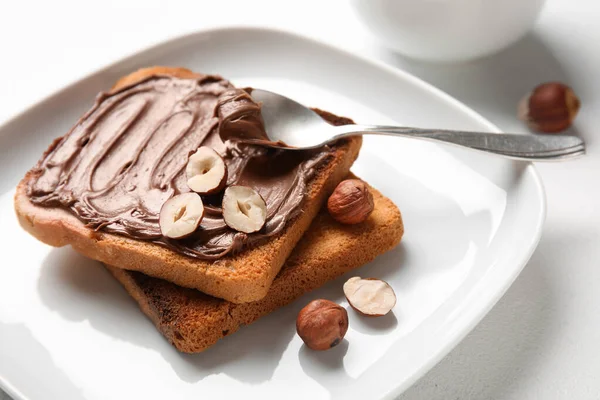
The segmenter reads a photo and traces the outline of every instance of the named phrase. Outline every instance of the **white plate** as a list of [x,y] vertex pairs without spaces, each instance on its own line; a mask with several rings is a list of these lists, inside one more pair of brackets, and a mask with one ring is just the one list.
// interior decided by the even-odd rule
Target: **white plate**
[[394,123],[430,127],[496,130],[489,122],[442,92],[405,73],[304,38],[279,31],[243,28],[229,28],[197,33],[164,43],[106,68],[43,101],[0,128],[0,215],[3,264],[0,268],[0,384],[17,399],[85,399],[312,398],[372,399],[393,397],[413,383],[456,345],[498,300],[523,268],[539,239],[545,213],[545,203],[542,185],[533,166],[424,142],[389,138],[367,138],[354,170],[392,199],[403,211],[406,233],[402,245],[360,270],[361,275],[385,278],[395,289],[399,299],[393,315],[377,319],[362,319],[350,311],[351,324],[345,344],[325,353],[308,352],[295,333],[295,313],[312,298],[322,297],[338,301],[347,307],[341,291],[342,278],[227,338],[205,353],[193,356],[180,354],[164,340],[115,280],[97,263],[83,258],[69,248],[55,249],[43,245],[18,228],[12,205],[13,188],[54,137],[64,134],[91,104],[96,93],[109,87],[119,77],[139,67],[153,65],[182,65],[198,71],[219,73],[239,84],[266,88],[365,123]]

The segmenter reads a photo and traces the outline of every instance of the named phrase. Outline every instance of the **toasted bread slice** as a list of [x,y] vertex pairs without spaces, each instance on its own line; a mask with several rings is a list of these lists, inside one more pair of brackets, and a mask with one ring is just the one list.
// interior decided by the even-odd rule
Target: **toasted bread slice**
[[[70,245],[79,252],[89,257],[117,267],[137,271],[172,282],[185,287],[197,289],[214,296],[236,303],[255,301],[265,296],[272,282],[300,238],[308,228],[324,201],[346,174],[357,156],[362,142],[361,137],[356,137],[342,142],[334,147],[333,155],[322,166],[307,188],[307,195],[300,215],[287,223],[282,233],[268,241],[234,255],[229,255],[215,261],[206,261],[189,257],[151,242],[138,240],[89,228],[72,213],[62,208],[51,208],[34,205],[27,196],[28,181],[35,178],[35,170],[30,170],[18,185],[15,197],[15,209],[21,226],[44,243],[57,247]],[[138,71],[119,80],[113,90],[157,74],[166,74],[182,78],[193,78],[199,75],[182,68],[154,67]],[[333,115],[322,111],[318,111],[324,119],[335,125],[348,124],[351,120]]]
[[376,190],[372,190],[375,204],[374,211],[365,222],[357,225],[342,225],[334,221],[324,208],[313,222],[274,281],[267,295],[260,301],[242,304],[236,304],[209,296],[195,290],[183,288],[168,282],[139,273],[106,266],[137,302],[142,310],[154,323],[162,334],[181,352],[194,353],[203,351],[225,336],[237,331],[242,325],[247,325],[278,308],[284,306],[303,294],[314,289],[339,276],[372,260],[379,255],[395,247],[401,240],[404,230],[401,214],[393,203]]

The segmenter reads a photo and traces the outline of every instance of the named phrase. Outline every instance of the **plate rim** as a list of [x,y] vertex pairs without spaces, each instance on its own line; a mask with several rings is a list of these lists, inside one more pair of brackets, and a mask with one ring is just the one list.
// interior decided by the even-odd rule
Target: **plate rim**
[[[391,74],[431,94],[482,125],[491,132],[500,133],[501,129],[470,107],[437,87],[408,72],[375,59],[363,56],[321,40],[290,30],[268,26],[257,26],[249,24],[230,24],[213,27],[208,27],[181,34],[171,35],[162,40],[158,40],[110,63],[106,64],[63,86],[5,119],[0,126],[0,136],[7,127],[26,115],[87,80],[96,77],[120,64],[133,60],[141,54],[159,50],[162,47],[167,47],[196,36],[213,35],[236,32],[240,34],[247,32],[285,36],[320,47],[329,52],[336,52]],[[543,183],[538,171],[531,162],[523,162],[525,173],[530,174],[536,191],[538,207],[534,229],[535,233],[526,252],[515,262],[517,266],[500,287],[485,303],[471,303],[462,312],[472,315],[468,322],[455,331],[445,343],[440,346],[433,356],[429,357],[406,379],[384,394],[383,399],[392,399],[401,394],[436,365],[458,345],[482,320],[504,295],[520,274],[536,249],[541,238],[547,211],[547,198]],[[5,378],[0,374],[0,387],[15,400],[30,400]]]

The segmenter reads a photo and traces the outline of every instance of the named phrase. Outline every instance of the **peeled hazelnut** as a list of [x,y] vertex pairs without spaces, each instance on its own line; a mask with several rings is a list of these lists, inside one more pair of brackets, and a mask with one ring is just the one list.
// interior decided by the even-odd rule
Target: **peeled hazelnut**
[[538,86],[520,102],[518,112],[519,118],[526,122],[532,130],[549,133],[553,133],[562,131],[566,129],[571,125],[579,110],[580,106],[580,101],[571,88],[561,83],[555,82],[549,82]]
[[373,197],[368,187],[363,181],[356,179],[349,179],[341,182],[336,188],[328,200],[327,205],[328,210],[332,217],[339,222],[345,224],[357,224],[363,222],[370,214],[374,208],[374,204]]
[[218,192],[225,186],[227,179],[227,168],[225,163],[219,154],[210,147],[203,146],[190,156],[186,167],[187,183],[191,190],[200,194],[212,194]]
[[327,350],[339,344],[346,334],[348,327],[348,316],[347,312],[344,308],[337,304],[328,300],[320,299],[311,302],[307,305],[299,312],[296,323],[297,333],[308,347],[314,350]]
[[167,237],[175,239],[183,238],[193,233],[198,227],[204,215],[204,209],[202,200],[199,195],[192,193],[184,193],[173,197],[164,203],[159,214],[159,224],[162,234]]
[[227,188],[224,193],[222,204],[224,221],[231,228],[244,233],[251,233],[259,230],[265,225],[267,211],[266,204],[263,198],[253,189],[249,187],[235,185]]
[[394,292],[390,285],[386,282],[378,279],[371,278],[363,279],[359,277],[352,277],[344,284],[343,289],[345,295],[349,303],[354,309],[362,314],[369,316],[382,316],[388,313],[396,304],[396,297]]

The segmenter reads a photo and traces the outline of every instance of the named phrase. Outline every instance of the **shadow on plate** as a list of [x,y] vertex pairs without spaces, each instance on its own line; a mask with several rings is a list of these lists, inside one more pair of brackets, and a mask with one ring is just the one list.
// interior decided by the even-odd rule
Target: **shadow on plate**
[[[82,393],[62,370],[55,363],[50,354],[43,345],[36,340],[29,329],[22,324],[15,324],[0,322],[0,360],[12,360],[9,366],[4,367],[0,373],[4,379],[17,389],[24,398],[39,399],[51,398],[56,399],[70,399],[75,400],[84,398]],[[42,379],[35,372],[43,371],[44,375]],[[2,398],[2,390],[0,390],[0,398]],[[35,370],[29,367],[35,365]]]
[[[340,278],[313,292],[307,294],[297,301],[260,319],[257,323],[241,328],[239,332],[228,337],[201,354],[181,354],[171,346],[140,311],[136,303],[101,264],[84,257],[68,247],[52,250],[43,263],[38,282],[38,291],[45,306],[71,321],[88,321],[92,327],[115,338],[158,351],[183,381],[194,383],[214,374],[225,374],[241,382],[258,383],[271,379],[283,353],[295,334],[295,319],[298,311],[313,298],[323,297],[334,286],[341,286],[343,282]],[[379,275],[385,277],[396,272],[400,267],[403,249],[400,247],[382,256],[374,266],[376,270],[386,270]],[[343,349],[348,344],[337,346]]]
[[[242,382],[256,383],[265,381],[271,378],[284,352],[296,334],[295,322],[298,312],[309,302],[318,298],[326,298],[340,303],[344,298],[341,287],[347,276],[342,276],[318,289],[302,296],[292,303],[262,318],[257,322],[243,328],[202,353],[193,355],[185,354],[177,354],[185,364],[186,368],[180,368],[179,362],[175,363],[169,360],[180,377],[185,380],[191,382],[197,381],[206,375],[222,373]],[[376,262],[369,263],[365,268],[371,268],[382,277],[388,277],[398,272],[402,264],[404,249],[402,245],[397,248],[377,258]],[[347,351],[348,341],[343,341],[335,350],[334,354]],[[337,297],[331,293],[340,293]],[[331,361],[328,365],[333,368]]]
[[349,309],[348,312],[350,315],[352,327],[355,330],[361,333],[372,335],[379,335],[386,334],[394,330],[398,325],[398,320],[393,310],[384,316],[376,317],[368,317],[361,315],[354,309]]
[[[267,380],[272,376],[281,355],[295,332],[294,316],[286,313],[274,313],[262,319],[261,323],[242,328],[242,332],[227,338],[202,354],[190,355],[180,353],[166,341],[153,325],[140,311],[136,303],[101,264],[83,257],[69,247],[52,250],[43,263],[38,283],[38,289],[41,299],[48,308],[59,313],[63,317],[72,321],[87,321],[95,328],[118,339],[158,351],[183,381],[196,382],[210,375],[223,373],[243,382],[255,383]],[[277,331],[277,335],[265,334]]]
[[[322,371],[339,369],[343,364],[343,360],[348,350],[349,344],[347,340],[343,339],[337,346],[326,351],[316,351],[312,350],[303,344],[300,349],[298,355],[299,353],[300,364],[303,366],[308,363],[314,364],[311,367],[318,366]],[[315,372],[315,369],[311,370]]]
[[347,391],[347,387],[357,380],[348,375],[343,366],[343,360],[348,350],[349,343],[345,338],[338,346],[326,351],[315,351],[310,349],[306,346],[302,345],[298,353],[298,359],[301,367],[305,374],[329,390],[331,398],[337,398]]

